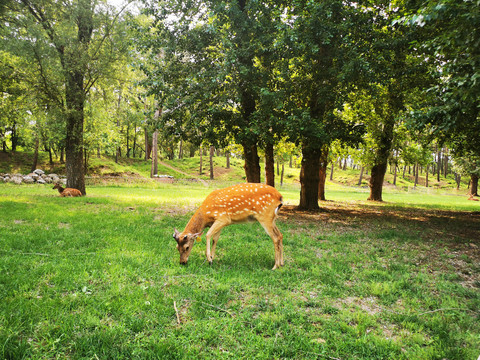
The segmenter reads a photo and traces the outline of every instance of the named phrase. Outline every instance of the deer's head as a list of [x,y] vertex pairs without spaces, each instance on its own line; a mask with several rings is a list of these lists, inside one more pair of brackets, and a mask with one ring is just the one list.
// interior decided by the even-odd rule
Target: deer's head
[[180,254],[180,264],[185,265],[187,264],[188,258],[195,242],[196,238],[202,234],[198,233],[193,234],[189,233],[180,233],[175,227],[173,237],[177,243],[177,248]]

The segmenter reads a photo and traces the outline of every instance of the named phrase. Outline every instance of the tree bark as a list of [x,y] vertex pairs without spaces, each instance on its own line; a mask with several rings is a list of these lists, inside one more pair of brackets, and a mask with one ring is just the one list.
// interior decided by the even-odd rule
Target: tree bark
[[66,118],[67,122],[66,137],[66,165],[67,187],[78,189],[84,195],[86,195],[84,173],[84,147],[83,143],[84,123],[84,104],[83,75],[79,72],[74,72],[73,74],[69,74],[67,83],[66,92],[67,115]]
[[200,175],[204,174],[203,173],[203,149],[201,145],[200,148],[199,153],[200,157],[199,174]]
[[321,152],[320,160],[319,177],[319,181],[318,192],[319,200],[325,201],[326,200],[325,193],[325,189],[326,177],[328,161],[328,154],[329,150],[328,147],[324,146]]
[[152,146],[152,154],[151,173],[151,178],[158,174],[158,130],[154,130],[156,131],[153,133]]
[[474,196],[478,196],[478,184],[479,176],[474,174],[471,174],[471,182],[470,191],[470,195]]
[[259,158],[257,150],[257,144],[253,145],[243,144],[245,163],[244,167],[247,180],[247,182],[256,183],[261,183],[261,172],[259,162]]
[[148,130],[146,126],[145,128],[145,160],[151,159],[150,158],[152,146],[151,143],[151,138],[149,138],[148,134]]
[[357,186],[361,186],[363,178],[364,168],[364,166],[361,166],[361,169],[359,179],[357,185]]
[[209,162],[210,166],[210,180],[214,180],[214,171],[213,160],[215,148],[214,146],[210,146]]
[[[370,186],[370,195],[367,200],[374,201],[383,201],[382,195],[384,178],[388,167],[388,160],[392,147],[394,132],[396,114],[403,108],[403,102],[401,98],[394,87],[389,88],[389,99],[388,97],[389,108],[388,112],[383,114],[384,120],[384,124],[382,132],[380,136],[378,147],[375,154],[375,162],[372,168],[369,186]],[[381,114],[383,110],[379,110],[379,114]]]
[[227,150],[225,154],[226,158],[226,168],[229,169],[230,169],[230,152]]
[[370,197],[366,200],[375,201],[383,201],[382,194],[384,178],[387,168],[387,162],[381,163],[373,166],[371,171],[371,175],[369,184],[370,188]]
[[180,140],[179,151],[179,159],[183,159],[183,139]]
[[266,184],[271,186],[274,187],[275,185],[275,178],[274,157],[274,149],[273,144],[268,144],[266,145],[265,152],[265,168],[266,180]]
[[425,186],[428,187],[429,187],[429,165],[427,165],[426,168],[426,173]]
[[282,163],[281,177],[280,182],[280,186],[283,186],[284,174],[284,163]]
[[318,199],[319,175],[320,171],[320,163],[321,149],[314,148],[304,145],[302,147],[302,156],[300,178],[301,187],[300,198],[298,209],[303,210],[319,210]]

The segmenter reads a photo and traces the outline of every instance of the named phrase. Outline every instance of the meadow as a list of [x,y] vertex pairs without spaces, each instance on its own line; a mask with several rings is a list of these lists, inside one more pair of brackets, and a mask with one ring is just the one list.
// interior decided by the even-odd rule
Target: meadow
[[209,192],[220,184],[178,183],[171,184],[144,183],[139,185],[88,186],[86,198],[61,198],[49,186],[0,184],[0,359],[200,359],[476,359],[480,354],[480,205],[463,196],[431,190],[397,191],[387,188],[383,203],[368,203],[366,190],[330,184],[320,212],[300,212],[294,209],[298,199],[298,187],[292,184],[280,189],[286,201],[276,224],[284,235],[285,267],[272,271],[274,252],[271,240],[257,223],[237,225],[225,228],[219,241],[216,258],[211,266],[205,260],[205,239],[195,244],[187,266],[181,266],[172,235],[174,227],[182,230],[195,209]]

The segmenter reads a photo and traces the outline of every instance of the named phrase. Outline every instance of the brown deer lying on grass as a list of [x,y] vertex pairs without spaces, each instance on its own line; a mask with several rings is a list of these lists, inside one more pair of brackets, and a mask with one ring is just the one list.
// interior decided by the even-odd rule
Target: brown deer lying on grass
[[61,197],[75,197],[82,196],[82,194],[79,190],[72,188],[64,188],[58,183],[57,182],[53,188],[54,189],[58,189],[58,193],[59,192]]
[[[174,229],[173,236],[177,243],[177,248],[180,254],[180,264],[186,264],[195,241],[202,233],[204,228],[210,227],[206,235],[206,257],[211,265],[214,258],[217,242],[222,228],[232,224],[257,220],[273,240],[275,252],[275,263],[273,270],[284,265],[283,254],[283,236],[275,224],[277,213],[283,203],[281,194],[274,188],[267,185],[255,183],[247,183],[216,190],[209,194],[187,224],[183,232]],[[212,247],[209,246],[212,239]]]
[[476,195],[472,194],[469,194],[469,196],[468,200],[474,201],[478,201],[480,200],[474,197]]

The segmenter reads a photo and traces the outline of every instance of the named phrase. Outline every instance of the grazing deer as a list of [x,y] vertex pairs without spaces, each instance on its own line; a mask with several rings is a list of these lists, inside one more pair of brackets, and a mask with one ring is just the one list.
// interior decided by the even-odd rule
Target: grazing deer
[[59,192],[61,197],[75,197],[82,196],[82,194],[79,190],[72,188],[65,188],[61,187],[59,183],[56,183],[53,189],[58,189],[58,193]]
[[[186,264],[196,238],[202,234],[204,228],[210,227],[206,235],[206,257],[211,265],[214,258],[217,242],[223,227],[233,224],[257,220],[273,240],[275,252],[275,264],[272,270],[284,265],[283,254],[283,236],[275,224],[277,213],[283,203],[281,194],[274,188],[267,185],[255,183],[245,183],[213,191],[206,198],[187,224],[183,232],[174,229],[173,236],[177,243],[177,248],[180,254],[180,264]],[[212,247],[209,246],[212,239]]]

